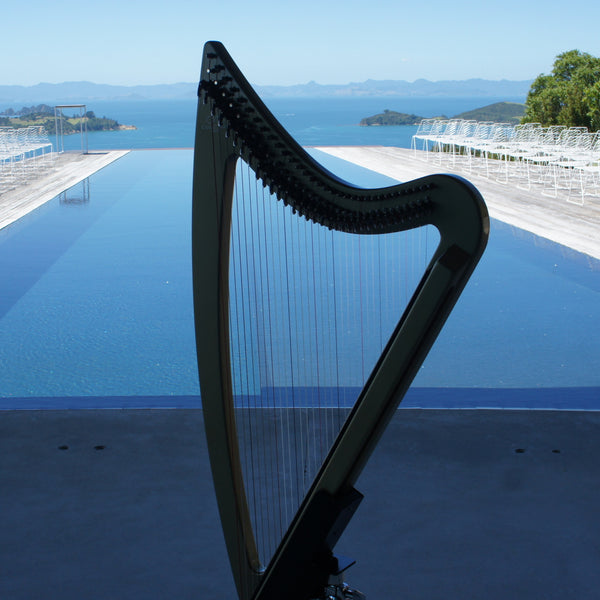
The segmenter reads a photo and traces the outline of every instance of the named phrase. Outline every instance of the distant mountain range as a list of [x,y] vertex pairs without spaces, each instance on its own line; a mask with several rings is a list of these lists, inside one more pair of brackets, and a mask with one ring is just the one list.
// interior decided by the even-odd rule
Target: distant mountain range
[[[424,79],[420,79],[413,82],[398,80],[368,80],[364,82],[339,85],[325,85],[314,82],[289,86],[256,86],[257,93],[266,98],[289,97],[356,97],[377,96],[404,97],[408,96],[473,97],[525,97],[533,80],[521,81],[473,79],[465,80],[432,82]],[[57,84],[43,83],[31,86],[0,85],[0,103],[72,103],[96,100],[190,99],[196,97],[197,83],[184,83],[153,85],[122,86],[84,82],[66,82]]]
[[40,83],[32,86],[0,85],[0,102],[5,103],[55,103],[84,102],[92,100],[130,100],[153,99],[174,99],[195,98],[197,84],[186,83],[140,86],[121,86],[88,82],[68,82],[56,84],[46,83]]
[[257,91],[264,97],[308,97],[385,96],[412,97],[434,96],[459,97],[463,96],[472,97],[493,97],[497,96],[516,97],[520,96],[525,98],[533,80],[521,81],[473,79],[465,80],[451,80],[434,82],[422,79],[411,82],[400,80],[369,80],[359,83],[352,83],[341,85],[322,85],[315,82],[300,85],[288,86],[257,86]]

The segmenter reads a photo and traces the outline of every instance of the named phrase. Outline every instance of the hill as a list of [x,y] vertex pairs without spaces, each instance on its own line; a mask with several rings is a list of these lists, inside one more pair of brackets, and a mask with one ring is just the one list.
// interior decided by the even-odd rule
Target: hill
[[454,117],[469,120],[498,122],[515,124],[519,123],[525,112],[525,104],[510,102],[499,102],[459,114]]
[[[498,102],[476,109],[458,114],[451,118],[456,119],[460,119],[480,121],[485,121],[518,124],[525,111],[525,104],[510,102]],[[412,114],[401,113],[387,109],[382,113],[364,118],[359,123],[360,126],[381,126],[416,125],[420,123],[423,117]],[[446,116],[440,116],[439,119],[446,119]]]
[[[293,97],[332,97],[336,98],[385,96],[396,97],[424,97],[428,96],[451,97],[488,97],[525,98],[531,86],[531,81],[489,80],[481,79],[434,81],[419,79],[413,82],[401,80],[368,80],[361,82],[336,85],[326,85],[313,82],[289,86],[255,86],[256,91],[264,98]],[[94,100],[189,99],[196,99],[197,83],[185,83],[129,86],[98,84],[84,81],[57,83],[40,83],[32,86],[0,85],[0,103],[7,104],[21,102],[25,103],[36,102],[59,103],[82,102]]]
[[168,100],[175,99],[196,98],[197,84],[192,83],[127,86],[100,84],[83,81],[78,82],[50,83],[41,83],[31,86],[9,85],[0,85],[0,103],[7,104],[38,102],[43,102],[55,104],[60,103],[88,102],[94,100],[132,100],[153,99]]

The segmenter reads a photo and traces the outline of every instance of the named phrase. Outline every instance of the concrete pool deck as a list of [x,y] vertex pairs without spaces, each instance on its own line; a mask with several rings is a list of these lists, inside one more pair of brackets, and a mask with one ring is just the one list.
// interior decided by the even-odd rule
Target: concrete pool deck
[[475,173],[469,174],[454,168],[445,161],[441,163],[433,158],[427,161],[424,152],[394,147],[372,146],[330,146],[315,149],[398,180],[405,181],[436,173],[453,173],[465,177],[477,187],[485,200],[491,217],[525,230],[600,260],[600,198],[591,198],[582,205],[568,202],[561,196],[556,198],[542,195],[539,188],[520,190],[514,183],[504,184]]
[[67,152],[56,155],[49,167],[27,183],[20,184],[16,187],[0,194],[0,229],[4,228],[60,194],[64,191],[82,181],[129,152],[129,150],[113,150],[109,151],[97,151],[84,154],[73,152]]
[[[600,536],[600,411],[399,410],[356,486],[366,497],[338,545],[338,551],[358,561],[347,573],[348,582],[372,598],[432,600],[484,598],[491,600],[596,600],[600,586],[598,540]],[[236,598],[228,565],[213,492],[200,410],[68,410],[60,411],[8,411],[0,413],[0,599],[99,600],[125,599],[163,600],[167,598],[217,600]]]

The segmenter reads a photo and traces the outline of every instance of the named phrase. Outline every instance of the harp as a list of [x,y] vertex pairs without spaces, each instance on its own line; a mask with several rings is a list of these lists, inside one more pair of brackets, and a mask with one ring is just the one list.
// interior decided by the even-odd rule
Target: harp
[[[303,599],[352,596],[341,575],[347,565],[333,550],[363,496],[353,486],[412,381],[483,252],[489,229],[487,210],[479,192],[463,178],[440,174],[385,188],[365,189],[350,184],[333,175],[301,148],[264,105],[220,42],[208,42],[204,47],[195,140],[192,228],[194,309],[201,396],[213,478],[226,545],[240,600]],[[404,266],[405,256],[414,246],[417,257]]]

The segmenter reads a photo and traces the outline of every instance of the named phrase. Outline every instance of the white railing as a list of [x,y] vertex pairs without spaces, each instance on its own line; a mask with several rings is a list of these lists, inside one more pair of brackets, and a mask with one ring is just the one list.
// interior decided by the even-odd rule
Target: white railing
[[600,132],[590,133],[586,128],[557,126],[543,127],[538,123],[515,125],[455,119],[425,119],[421,123],[410,144],[415,156],[473,175],[478,175],[506,184],[513,184],[522,189],[531,190],[537,188],[545,195],[555,197],[565,197],[567,201],[582,204],[591,196],[600,196]]
[[38,175],[52,164],[54,156],[53,147],[47,135],[42,126],[30,126],[22,128],[0,127],[0,194],[21,184]]

